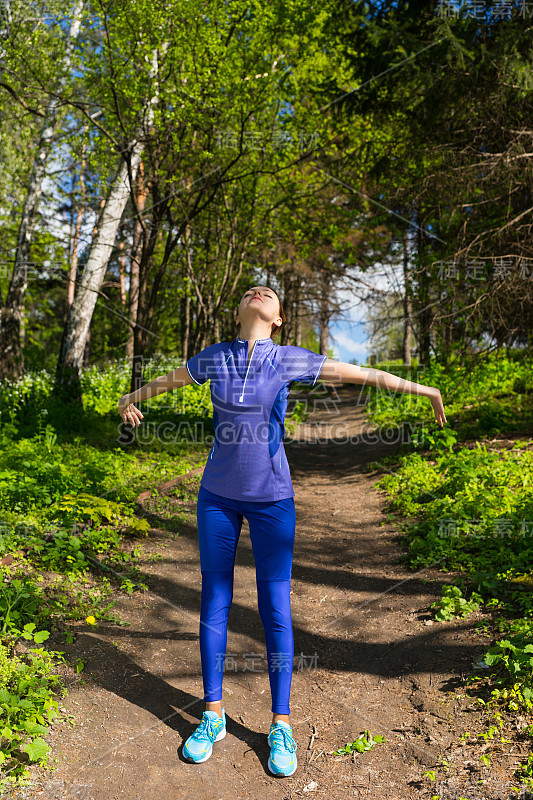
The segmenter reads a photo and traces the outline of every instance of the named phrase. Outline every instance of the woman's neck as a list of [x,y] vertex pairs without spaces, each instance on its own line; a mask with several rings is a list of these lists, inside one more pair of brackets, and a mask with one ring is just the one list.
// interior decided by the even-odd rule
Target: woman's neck
[[247,341],[252,345],[256,340],[261,339],[265,339],[270,338],[270,330],[267,330],[255,328],[249,329],[240,329],[237,337]]
[[254,327],[249,330],[245,329],[239,331],[238,337],[243,340],[248,341],[248,346],[247,361],[249,361],[255,341],[269,338],[269,331],[266,332],[255,327]]

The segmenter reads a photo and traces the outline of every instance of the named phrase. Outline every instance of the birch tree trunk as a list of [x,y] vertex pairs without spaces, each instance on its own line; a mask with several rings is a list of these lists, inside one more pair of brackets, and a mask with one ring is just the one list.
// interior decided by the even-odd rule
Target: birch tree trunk
[[57,127],[59,102],[57,98],[64,86],[67,75],[70,69],[73,46],[80,29],[84,0],[77,0],[73,12],[73,16],[66,42],[66,48],[62,74],[54,97],[50,98],[34,161],[19,228],[14,265],[5,305],[0,310],[0,379],[18,380],[24,372],[24,365],[21,341],[21,325],[24,312],[24,299],[27,287],[31,243],[37,210],[41,195],[46,163]]
[[[148,102],[146,110],[146,120],[139,125],[129,146],[125,148],[123,157],[116,176],[109,190],[106,202],[98,222],[98,230],[92,242],[88,258],[71,307],[63,333],[56,371],[54,390],[57,398],[64,403],[74,403],[82,407],[81,374],[85,346],[97,299],[115,243],[118,228],[138,171],[144,146],[144,138],[151,126],[153,119],[153,106],[157,100],[157,94]],[[157,50],[152,57],[151,74],[155,78],[158,63]]]
[[[89,256],[75,294],[64,329],[56,371],[55,390],[58,396],[65,402],[71,400],[82,405],[81,387],[80,378],[85,346],[99,291],[104,278],[110,256],[115,244],[116,234],[130,191],[127,160],[123,160],[110,190],[99,221],[97,233],[91,245]],[[132,177],[135,178],[145,143],[138,141],[132,148],[130,160]]]

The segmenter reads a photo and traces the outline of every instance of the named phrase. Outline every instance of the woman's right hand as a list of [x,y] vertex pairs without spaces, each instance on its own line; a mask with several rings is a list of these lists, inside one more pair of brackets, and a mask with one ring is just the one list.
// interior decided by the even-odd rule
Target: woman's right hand
[[140,425],[140,421],[144,418],[141,412],[136,408],[134,404],[128,402],[128,395],[125,395],[119,399],[118,407],[119,413],[122,417],[124,422],[132,424],[135,427]]
[[448,422],[447,421],[440,391],[437,387],[432,387],[432,393],[430,399],[435,415],[437,421],[441,429],[443,428],[443,424]]

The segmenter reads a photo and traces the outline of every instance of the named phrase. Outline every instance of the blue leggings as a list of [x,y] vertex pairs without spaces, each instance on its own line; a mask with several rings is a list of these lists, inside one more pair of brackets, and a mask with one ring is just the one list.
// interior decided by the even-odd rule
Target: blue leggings
[[233,500],[210,492],[201,486],[198,494],[197,516],[202,582],[201,608],[199,634],[205,703],[222,699],[222,684],[226,653],[228,616],[233,596],[234,559],[244,516],[248,522],[256,569],[258,608],[265,632],[269,678],[272,700],[272,713],[290,714],[289,700],[294,656],[294,646],[290,599],[293,551],[295,536],[295,509],[294,498],[270,502],[257,502]]

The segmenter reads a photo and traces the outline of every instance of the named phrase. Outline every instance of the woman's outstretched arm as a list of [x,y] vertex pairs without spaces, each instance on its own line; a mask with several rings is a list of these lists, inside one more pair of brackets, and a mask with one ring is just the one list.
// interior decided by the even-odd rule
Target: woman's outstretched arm
[[326,358],[319,375],[319,380],[330,381],[334,383],[350,383],[366,385],[413,394],[418,394],[429,398],[433,407],[438,424],[442,429],[444,422],[447,422],[442,401],[440,389],[415,383],[379,369],[362,367]]
[[168,391],[193,383],[193,381],[184,365],[164,375],[158,377],[143,386],[132,393],[123,395],[118,402],[118,410],[124,421],[129,422],[135,427],[140,425],[140,421],[144,418],[142,414],[133,404]]

